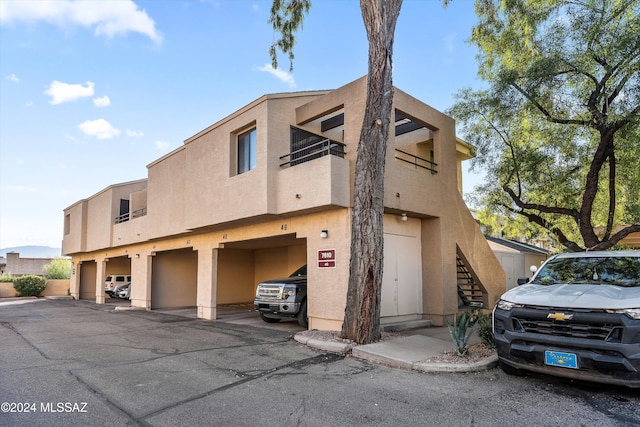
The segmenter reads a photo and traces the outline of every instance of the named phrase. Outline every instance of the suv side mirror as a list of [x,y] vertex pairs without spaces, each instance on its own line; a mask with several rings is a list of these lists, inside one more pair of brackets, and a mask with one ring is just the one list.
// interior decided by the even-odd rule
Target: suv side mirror
[[529,282],[530,279],[526,277],[521,277],[517,279],[517,284],[518,286],[523,285]]

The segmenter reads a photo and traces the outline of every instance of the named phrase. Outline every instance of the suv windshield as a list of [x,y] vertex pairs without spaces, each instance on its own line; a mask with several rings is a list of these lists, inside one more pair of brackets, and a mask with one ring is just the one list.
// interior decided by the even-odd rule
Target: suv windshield
[[289,276],[289,277],[293,277],[306,276],[307,274],[307,265],[304,265],[298,269]]
[[544,285],[565,284],[592,284],[597,285],[602,284],[626,287],[640,287],[640,257],[576,257],[574,258],[559,258],[548,262],[538,273],[531,283]]

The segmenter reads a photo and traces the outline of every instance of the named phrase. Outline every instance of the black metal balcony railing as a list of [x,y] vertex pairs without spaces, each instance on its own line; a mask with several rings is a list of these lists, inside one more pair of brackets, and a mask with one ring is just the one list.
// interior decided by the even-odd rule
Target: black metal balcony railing
[[333,155],[344,158],[345,154],[345,144],[328,139],[323,139],[313,144],[308,145],[301,149],[293,151],[290,153],[280,157],[280,161],[288,160],[280,164],[280,167],[293,166],[318,158],[328,155]]
[[127,212],[116,217],[115,218],[115,224],[123,223],[124,222],[128,221],[132,218],[136,218],[144,216],[147,214],[147,208],[143,208],[135,211],[132,212],[134,213]]
[[147,207],[143,208],[133,211],[132,217],[134,218],[141,217],[147,215]]
[[437,163],[434,162],[404,151],[399,149],[395,149],[395,159],[412,165],[416,168],[424,169],[429,171],[433,174],[437,174]]

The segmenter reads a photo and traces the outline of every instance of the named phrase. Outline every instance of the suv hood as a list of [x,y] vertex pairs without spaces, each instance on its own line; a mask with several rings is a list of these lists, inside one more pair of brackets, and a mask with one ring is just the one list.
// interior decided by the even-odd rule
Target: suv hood
[[294,277],[290,277],[273,279],[262,281],[258,284],[287,284],[306,285],[307,281],[307,276],[296,276]]
[[621,287],[609,285],[582,285],[570,284],[548,285],[526,284],[510,290],[503,295],[502,299],[518,304],[564,308],[607,309],[617,309],[640,308],[640,286],[632,287]]

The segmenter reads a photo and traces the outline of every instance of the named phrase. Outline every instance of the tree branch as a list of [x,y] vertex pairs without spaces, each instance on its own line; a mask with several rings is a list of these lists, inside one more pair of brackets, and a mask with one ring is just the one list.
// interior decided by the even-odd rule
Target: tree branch
[[519,92],[541,112],[549,122],[560,124],[567,124],[585,126],[591,126],[591,122],[589,121],[573,119],[562,119],[554,117],[553,115],[534,98],[527,92],[516,83],[514,82],[508,83],[513,87]]
[[526,203],[519,198],[512,189],[505,185],[504,184],[503,190],[508,193],[511,198],[518,207],[523,210],[527,209],[534,210],[545,213],[556,214],[572,217],[578,224],[579,213],[577,210],[568,208],[554,207],[538,204]]
[[527,218],[531,222],[538,225],[543,228],[547,230],[551,233],[556,236],[561,244],[569,249],[574,252],[582,251],[583,249],[575,242],[569,240],[562,230],[554,226],[550,227],[548,222],[543,218],[538,215],[521,211],[516,210],[509,206],[503,204],[502,206],[509,211],[523,216]]

